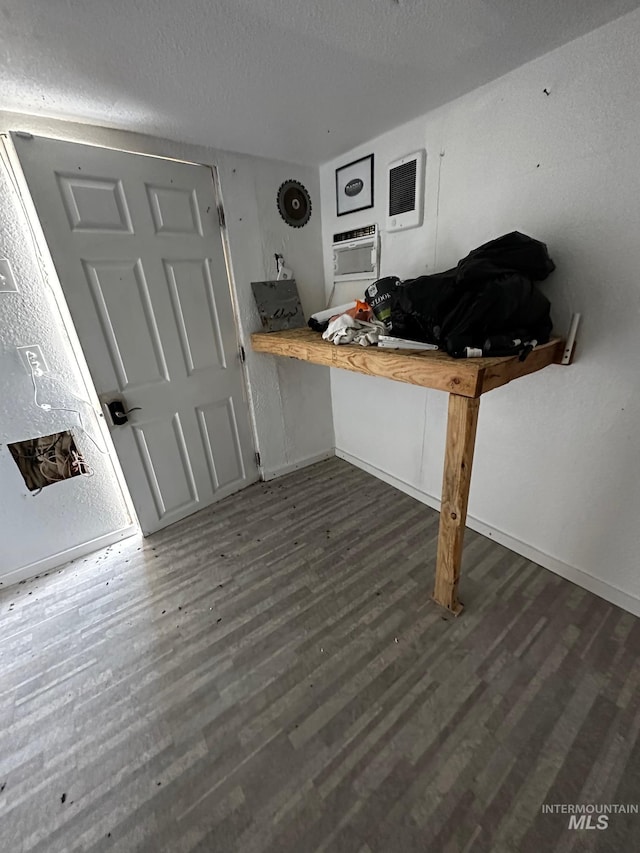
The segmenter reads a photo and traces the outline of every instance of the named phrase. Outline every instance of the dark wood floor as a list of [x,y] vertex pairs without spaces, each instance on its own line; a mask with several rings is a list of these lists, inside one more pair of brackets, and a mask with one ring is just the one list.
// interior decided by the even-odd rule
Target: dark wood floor
[[144,541],[133,539],[46,576],[0,592],[0,852],[68,853],[72,851],[252,853],[386,853],[490,851],[640,851],[640,815],[611,815],[607,831],[568,830],[568,814],[541,814],[542,803],[634,803],[640,799],[640,620],[482,537],[468,532],[461,597],[467,608],[457,621],[430,602],[438,514],[345,463],[334,459],[268,484],[259,484]]

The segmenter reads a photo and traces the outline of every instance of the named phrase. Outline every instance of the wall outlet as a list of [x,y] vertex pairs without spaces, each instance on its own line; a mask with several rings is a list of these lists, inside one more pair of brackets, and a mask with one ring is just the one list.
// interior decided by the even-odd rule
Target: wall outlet
[[17,347],[18,352],[28,374],[31,375],[40,376],[49,372],[49,368],[43,355],[39,345],[35,344],[33,345]]
[[10,262],[5,258],[0,258],[0,292],[12,292],[17,293],[18,289]]

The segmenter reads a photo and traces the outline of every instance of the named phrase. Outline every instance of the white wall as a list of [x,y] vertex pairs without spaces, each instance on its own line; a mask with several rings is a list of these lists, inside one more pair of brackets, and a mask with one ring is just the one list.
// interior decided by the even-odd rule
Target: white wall
[[[640,172],[638,158],[640,131],[640,11],[636,11],[450,104],[363,145],[321,168],[326,289],[330,288],[330,241],[333,232],[385,219],[385,164],[422,146],[427,150],[425,226],[405,233],[383,234],[381,275],[394,273],[404,278],[448,268],[475,246],[514,228],[547,242],[558,269],[543,287],[551,299],[557,332],[564,333],[572,310],[583,314],[577,361],[569,369],[556,366],[483,396],[470,501],[470,525],[494,534],[512,548],[640,614],[640,451],[640,371],[636,354],[640,313]],[[332,392],[337,451],[385,476],[435,506],[440,493],[446,416],[446,395],[332,370]],[[376,207],[371,211],[335,218],[334,168],[373,151],[376,159]]]
[[[220,173],[242,332],[244,338],[263,474],[267,479],[333,453],[334,441],[329,373],[326,369],[290,359],[283,359],[251,352],[249,334],[261,328],[250,285],[251,281],[275,278],[275,252],[283,253],[288,267],[294,270],[305,317],[325,307],[321,228],[319,173],[315,168],[221,152],[215,160]],[[300,230],[287,225],[277,212],[276,197],[279,186],[290,177],[302,182],[310,192],[313,206],[310,222]]]
[[[35,405],[32,380],[20,362],[16,347],[38,343],[46,357],[50,370],[49,378],[39,380],[39,402],[81,410],[86,427],[100,446],[105,447],[104,439],[91,415],[91,409],[73,398],[67,388],[80,397],[87,398],[80,371],[71,351],[54,297],[42,278],[24,215],[6,170],[0,162],[0,257],[10,260],[19,293],[0,293],[0,583],[6,584],[47,569],[76,555],[78,546],[93,542],[97,548],[126,534],[133,523],[110,461],[78,429],[79,418],[72,413],[45,411]],[[95,472],[92,477],[79,477],[46,487],[39,495],[29,492],[6,444],[33,438],[73,427],[78,446]]]
[[[17,130],[198,162],[217,166],[222,188],[241,333],[247,356],[247,368],[258,444],[266,477],[332,454],[334,445],[329,376],[325,369],[251,353],[249,335],[261,327],[250,288],[250,281],[275,277],[274,252],[282,252],[295,273],[307,315],[324,306],[318,171],[314,169],[166,141],[129,133],[0,112],[0,131]],[[80,544],[128,525],[128,516],[112,476],[99,453],[86,441],[83,445],[97,476],[47,487],[38,497],[30,496],[6,447],[0,447],[0,581],[6,582],[38,571],[38,562],[52,556],[52,563],[63,563]],[[0,190],[0,256],[10,257],[20,283],[21,295],[0,294],[0,442],[20,440],[70,426],[68,416],[47,414],[34,406],[30,379],[17,360],[16,346],[31,342],[35,329],[52,368],[74,391],[80,391],[78,370],[69,351],[54,303],[41,281],[22,217],[3,175]],[[301,229],[290,229],[277,213],[276,194],[281,181],[293,177],[307,185],[315,205],[309,225]]]

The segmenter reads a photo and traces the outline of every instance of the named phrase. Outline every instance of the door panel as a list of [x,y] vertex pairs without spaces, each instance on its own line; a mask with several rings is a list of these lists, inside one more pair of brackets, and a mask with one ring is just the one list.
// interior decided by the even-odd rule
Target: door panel
[[117,378],[118,391],[131,391],[141,386],[170,380],[159,331],[141,259],[129,261],[116,261],[92,263],[83,260],[83,267],[110,357],[112,368]]
[[223,345],[221,337],[219,316],[208,261],[173,261],[165,260],[165,271],[186,368],[189,375],[196,371],[211,368],[226,368]]
[[75,232],[93,232],[97,231],[134,233],[121,182],[56,173],[62,199],[71,230]]
[[[197,409],[202,439],[207,453],[207,460],[212,481],[216,489],[242,481],[246,476],[233,399],[230,397],[225,400],[220,400]],[[233,452],[228,452],[231,447]]]
[[195,482],[179,414],[175,413],[171,419],[151,421],[133,426],[134,435],[159,517],[162,518],[194,503],[198,503],[198,493]]
[[144,532],[152,532],[209,504],[257,479],[242,368],[238,358],[236,332],[211,172],[207,167],[37,137],[13,137],[14,143],[99,396],[104,401],[121,398],[130,412],[128,424],[109,428]]
[[167,234],[171,235],[192,234],[203,235],[195,192],[165,187],[147,185],[147,191],[156,234]]

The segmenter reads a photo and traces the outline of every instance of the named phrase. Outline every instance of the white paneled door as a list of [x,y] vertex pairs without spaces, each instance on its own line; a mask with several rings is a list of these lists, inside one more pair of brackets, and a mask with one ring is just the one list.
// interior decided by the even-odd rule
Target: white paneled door
[[144,533],[154,532],[257,480],[254,450],[212,174],[208,167],[45,138],[16,135],[12,138],[101,402],[118,401],[130,412],[126,424],[115,426],[104,409],[118,456]]

